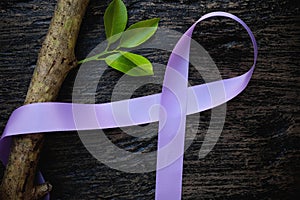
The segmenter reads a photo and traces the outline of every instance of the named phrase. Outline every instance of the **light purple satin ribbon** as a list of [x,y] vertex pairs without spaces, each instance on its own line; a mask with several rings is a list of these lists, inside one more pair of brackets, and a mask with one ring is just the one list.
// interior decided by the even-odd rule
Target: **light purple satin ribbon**
[[[189,28],[187,32],[182,36],[171,54],[167,67],[164,80],[162,93],[148,96],[115,102],[100,104],[81,104],[59,103],[37,103],[23,106],[15,110],[10,117],[0,140],[0,159],[6,166],[9,155],[11,136],[17,135],[59,131],[67,131],[101,129],[129,126],[154,122],[159,120],[158,148],[155,198],[158,200],[176,200],[181,199],[183,162],[186,115],[192,114],[213,108],[228,101],[236,96],[245,89],[251,77],[256,63],[258,51],[256,41],[249,27],[239,18],[231,14],[223,12],[214,12],[205,15]],[[217,16],[228,17],[240,23],[247,31],[252,41],[254,52],[254,64],[248,72],[242,75],[237,77],[213,82],[196,86],[187,87],[189,58],[191,36],[196,25],[203,20]],[[210,91],[220,86],[220,83],[223,86],[225,97],[220,100],[211,100]],[[152,106],[160,104],[163,109],[154,113],[150,117],[147,113]],[[38,177],[41,184],[45,181],[39,171]],[[97,120],[90,121],[88,116],[96,116]],[[126,108],[126,111],[121,109],[113,109],[114,106]],[[76,112],[76,120],[73,113]],[[48,195],[45,199],[50,199]],[[78,116],[82,116],[79,120]]]

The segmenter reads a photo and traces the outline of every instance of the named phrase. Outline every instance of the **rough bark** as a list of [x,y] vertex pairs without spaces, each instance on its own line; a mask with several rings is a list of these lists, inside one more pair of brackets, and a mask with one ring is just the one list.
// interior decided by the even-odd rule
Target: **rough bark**
[[[75,57],[74,50],[82,19],[85,13],[89,0],[59,0],[46,37],[39,54],[37,63],[27,95],[24,105],[37,102],[45,102],[55,100],[57,95],[64,80],[69,71],[77,65],[77,61]],[[6,200],[31,199],[39,199],[51,189],[51,185],[47,183],[43,185],[35,186],[34,181],[39,157],[44,139],[44,134],[37,134],[14,137],[9,160],[3,179],[1,187],[1,198]]]

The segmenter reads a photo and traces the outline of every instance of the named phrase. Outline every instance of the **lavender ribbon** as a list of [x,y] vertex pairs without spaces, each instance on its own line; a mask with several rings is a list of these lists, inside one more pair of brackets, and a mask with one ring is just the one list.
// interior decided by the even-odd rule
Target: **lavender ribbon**
[[[15,110],[10,117],[0,140],[0,159],[6,166],[8,159],[11,140],[11,136],[45,132],[64,131],[87,130],[111,128],[137,125],[159,121],[158,150],[157,158],[156,187],[155,198],[158,200],[176,200],[181,199],[185,128],[186,115],[192,114],[213,108],[228,101],[236,96],[245,89],[251,77],[256,63],[258,51],[256,41],[253,34],[248,26],[239,18],[231,14],[223,12],[213,12],[203,16],[195,23],[191,26],[188,30],[180,39],[172,52],[168,62],[163,85],[162,93],[122,101],[100,104],[82,104],[60,103],[38,103],[22,106]],[[246,29],[252,41],[254,52],[254,63],[250,70],[241,76],[200,85],[188,87],[188,72],[190,45],[192,34],[195,27],[199,22],[208,18],[219,16],[230,18],[238,22]],[[211,100],[210,92],[221,86],[224,91],[225,97],[218,100]],[[150,108],[160,103],[161,109],[156,111],[151,117],[147,114]],[[38,177],[39,183],[43,183],[44,179],[39,171]],[[126,112],[120,108],[120,110],[112,109],[115,106],[127,108]],[[88,116],[96,116],[96,120],[90,121]],[[76,116],[83,116],[82,119],[74,118],[74,112],[76,112]],[[45,199],[50,199],[48,195]]]

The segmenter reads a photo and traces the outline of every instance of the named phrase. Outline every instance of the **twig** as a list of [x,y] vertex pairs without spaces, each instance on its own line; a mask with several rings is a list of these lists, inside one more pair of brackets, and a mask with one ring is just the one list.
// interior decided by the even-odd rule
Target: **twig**
[[[88,4],[89,0],[59,0],[46,37],[38,57],[37,66],[34,72],[24,105],[36,102],[41,102],[54,101],[68,72],[77,65],[77,61],[75,57],[74,50],[81,22]],[[51,190],[52,186],[48,183],[36,186],[34,182],[36,175],[36,169],[44,138],[43,134],[29,135],[14,137],[9,160],[3,179],[0,190],[0,199],[13,200],[27,200],[38,199],[42,197]]]

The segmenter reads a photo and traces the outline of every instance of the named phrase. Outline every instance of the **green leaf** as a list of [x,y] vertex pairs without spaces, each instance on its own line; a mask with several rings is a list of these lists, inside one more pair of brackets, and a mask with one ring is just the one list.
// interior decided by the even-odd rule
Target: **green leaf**
[[128,48],[132,48],[138,46],[146,41],[153,36],[153,35],[156,31],[158,26],[159,18],[154,18],[152,19],[146,20],[138,22],[132,25],[122,34],[121,39],[119,46],[121,47]]
[[116,41],[121,37],[121,33],[125,30],[128,18],[127,14],[127,10],[125,5],[122,0],[113,0],[109,5],[106,10],[104,16],[104,21],[106,36],[107,39],[109,44],[113,43]]
[[143,56],[128,52],[120,51],[120,52],[109,56],[105,58],[105,62],[110,66],[115,69],[132,76],[142,76],[153,75],[153,70],[152,65],[149,60],[144,57]]

